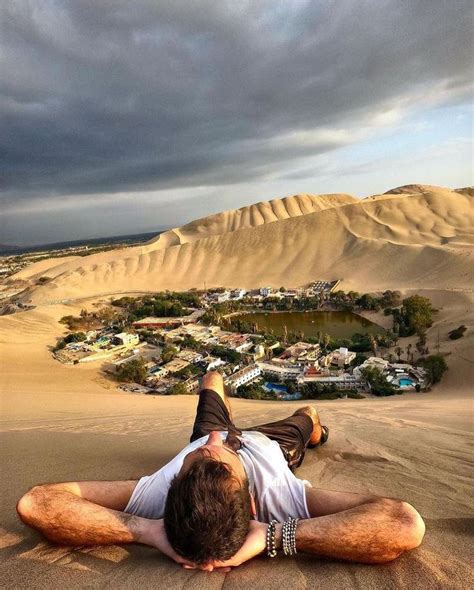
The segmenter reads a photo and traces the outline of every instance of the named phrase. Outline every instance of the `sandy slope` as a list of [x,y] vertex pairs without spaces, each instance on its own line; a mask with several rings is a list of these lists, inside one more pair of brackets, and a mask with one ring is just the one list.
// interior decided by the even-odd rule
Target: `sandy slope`
[[79,255],[70,257],[61,257],[45,259],[24,268],[14,275],[14,278],[18,280],[24,280],[44,276],[53,277],[60,273],[56,269],[60,268],[62,264],[67,264],[80,259]]
[[[135,478],[151,472],[170,459],[187,441],[196,403],[196,397],[174,398],[130,395],[103,388],[104,383],[93,367],[64,367],[53,361],[46,347],[63,328],[56,321],[64,313],[77,313],[78,306],[49,306],[0,318],[1,347],[3,364],[1,425],[3,482],[0,579],[6,588],[134,588],[139,585],[145,588],[273,588],[283,586],[300,589],[315,588],[345,589],[364,588],[464,589],[472,586],[469,564],[469,536],[474,518],[470,472],[472,433],[469,386],[473,378],[472,332],[474,327],[471,296],[462,293],[435,291],[429,293],[437,304],[446,302],[429,337],[431,346],[440,328],[442,352],[451,352],[449,377],[432,392],[372,400],[342,400],[318,404],[324,422],[331,426],[331,439],[324,449],[310,452],[298,474],[317,486],[401,497],[417,506],[427,523],[427,532],[423,546],[391,564],[379,567],[343,564],[304,556],[269,563],[260,558],[226,575],[185,572],[150,549],[134,546],[73,550],[50,545],[18,522],[13,506],[20,495],[35,483],[63,480]],[[243,427],[292,414],[298,404],[234,401],[234,414]],[[446,332],[462,320],[469,328],[468,339],[454,343],[446,340]],[[454,357],[455,349],[463,358]]]
[[[378,289],[399,287],[401,283],[407,287],[448,288],[470,288],[469,269],[472,263],[474,212],[471,196],[446,189],[430,189],[423,193],[386,195],[326,208],[249,227],[243,222],[241,228],[222,233],[204,230],[202,223],[182,233],[190,236],[194,230],[192,241],[166,247],[158,247],[160,240],[142,247],[93,255],[59,266],[56,278],[47,284],[34,287],[28,297],[35,303],[41,303],[123,292],[125,287],[130,291],[201,288],[205,286],[240,286],[250,288],[265,284],[279,286],[283,283],[291,286],[304,284],[312,280],[342,278],[346,287],[361,281],[367,288]],[[220,232],[225,224],[221,221]]]
[[[109,252],[29,271],[35,280],[43,273],[57,279],[31,293],[36,302],[46,301],[31,311],[0,317],[2,475],[3,481],[0,540],[0,581],[5,588],[204,588],[361,588],[465,589],[473,586],[469,565],[469,541],[473,523],[471,466],[472,460],[472,384],[474,380],[474,297],[468,276],[471,253],[470,192],[419,187],[356,202],[343,199],[334,207],[311,211],[298,204],[296,217],[283,216],[291,205],[269,207],[279,215],[266,217],[235,212],[190,224],[181,233],[183,244],[161,248],[156,241],[142,247]],[[52,305],[51,300],[113,290],[176,288],[202,284],[203,275],[208,284],[298,284],[314,278],[344,278],[344,285],[362,291],[390,286],[410,293],[426,294],[440,310],[428,335],[429,349],[436,351],[438,338],[451,368],[441,384],[431,392],[371,400],[342,400],[318,403],[324,420],[331,428],[331,440],[321,451],[309,453],[299,474],[321,487],[369,492],[404,498],[417,506],[427,522],[427,534],[422,547],[389,565],[379,567],[343,564],[304,556],[271,562],[260,558],[226,575],[185,572],[150,549],[136,546],[73,550],[51,546],[18,522],[13,506],[20,495],[35,483],[59,480],[135,478],[152,471],[170,459],[186,443],[197,399],[127,395],[116,390],[93,366],[62,366],[53,360],[48,349],[65,329],[57,320],[65,314],[76,314],[92,301]],[[235,415],[242,426],[276,419],[293,412],[296,404],[235,401]],[[461,323],[469,327],[463,340],[450,341],[446,334]]]

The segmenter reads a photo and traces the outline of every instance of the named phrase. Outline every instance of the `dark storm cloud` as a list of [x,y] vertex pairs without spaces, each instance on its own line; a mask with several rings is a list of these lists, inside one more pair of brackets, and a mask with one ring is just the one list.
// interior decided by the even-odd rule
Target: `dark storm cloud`
[[471,75],[470,4],[462,1],[292,2],[251,2],[72,0],[30,2],[20,0],[2,4],[1,160],[5,202],[12,204],[46,196],[79,194],[237,183],[276,174],[289,163],[357,141],[358,124],[369,127],[383,124],[383,119],[373,121],[373,115],[394,109],[406,111],[431,98],[449,104],[466,94]]

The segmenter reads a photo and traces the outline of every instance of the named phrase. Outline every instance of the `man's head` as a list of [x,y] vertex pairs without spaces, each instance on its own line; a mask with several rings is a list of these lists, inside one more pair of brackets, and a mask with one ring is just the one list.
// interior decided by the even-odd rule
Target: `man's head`
[[215,561],[225,561],[234,555],[244,543],[249,529],[249,523],[254,507],[249,491],[247,477],[237,453],[224,443],[218,432],[212,432],[205,445],[188,454],[179,473],[171,483],[165,507],[164,522],[168,540],[178,554],[197,564],[205,564]]

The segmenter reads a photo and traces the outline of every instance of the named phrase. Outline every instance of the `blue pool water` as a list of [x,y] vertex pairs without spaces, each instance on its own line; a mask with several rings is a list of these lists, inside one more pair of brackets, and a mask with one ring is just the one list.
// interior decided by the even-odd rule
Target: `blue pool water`
[[269,382],[265,382],[264,386],[269,390],[270,390],[281,393],[287,393],[287,389],[286,386]]
[[399,383],[400,387],[404,387],[413,386],[414,384],[412,380],[407,378],[401,378],[399,381]]

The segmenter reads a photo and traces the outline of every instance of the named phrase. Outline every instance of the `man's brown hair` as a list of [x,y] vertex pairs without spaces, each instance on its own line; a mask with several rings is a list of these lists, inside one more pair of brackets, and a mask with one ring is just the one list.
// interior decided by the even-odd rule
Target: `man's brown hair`
[[177,553],[190,561],[199,565],[215,561],[224,561],[236,554],[243,544],[248,533],[251,514],[250,495],[247,482],[242,483],[232,474],[227,464],[213,458],[204,456],[194,462],[184,474],[178,475],[172,480],[165,505],[164,518],[164,525],[169,542]]

